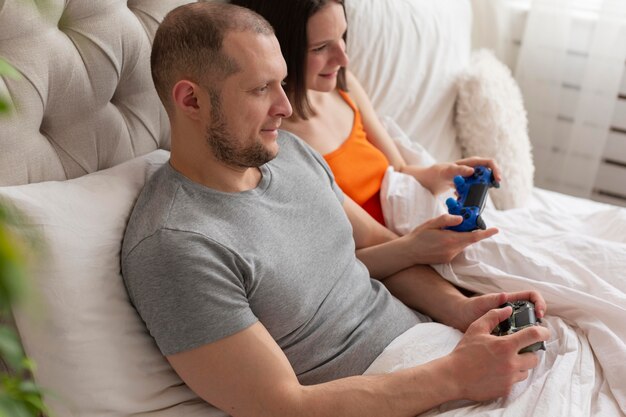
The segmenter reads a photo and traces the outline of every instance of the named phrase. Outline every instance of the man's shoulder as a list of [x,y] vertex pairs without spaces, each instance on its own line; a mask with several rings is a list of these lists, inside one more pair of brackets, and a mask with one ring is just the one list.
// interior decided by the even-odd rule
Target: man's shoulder
[[171,169],[167,163],[160,168],[149,178],[141,191],[137,200],[134,206],[126,228],[123,245],[122,252],[123,257],[142,240],[159,229],[165,224],[169,210],[170,209],[176,193],[177,185],[175,178],[171,175]]
[[278,142],[281,147],[286,146],[296,148],[303,148],[306,143],[296,135],[288,131],[284,130],[279,130],[278,135]]
[[318,163],[324,158],[320,155],[303,140],[294,134],[284,130],[279,131],[278,141],[280,148],[279,157],[282,152],[284,158],[293,158],[293,154],[302,159]]

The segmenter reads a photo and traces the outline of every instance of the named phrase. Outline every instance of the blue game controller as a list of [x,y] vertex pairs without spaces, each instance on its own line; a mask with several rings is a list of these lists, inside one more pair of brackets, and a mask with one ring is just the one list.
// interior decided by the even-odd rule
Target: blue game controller
[[457,200],[451,197],[446,200],[449,214],[455,215],[459,215],[463,217],[462,223],[456,226],[447,227],[447,229],[462,232],[467,232],[479,229],[486,229],[486,225],[481,216],[486,200],[488,189],[492,187],[499,188],[499,184],[495,179],[492,172],[489,168],[482,166],[476,166],[474,169],[474,174],[466,177],[458,176],[454,177],[454,183],[458,196]]

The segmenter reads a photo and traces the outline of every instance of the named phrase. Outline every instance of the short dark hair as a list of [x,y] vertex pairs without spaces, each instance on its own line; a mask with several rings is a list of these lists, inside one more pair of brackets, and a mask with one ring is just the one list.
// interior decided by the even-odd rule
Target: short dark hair
[[[249,8],[262,16],[273,26],[286,62],[288,71],[285,87],[285,91],[290,99],[294,112],[298,117],[306,120],[314,112],[307,98],[306,77],[306,60],[308,48],[307,25],[308,19],[329,3],[338,3],[345,9],[344,0],[231,0],[229,3]],[[341,68],[338,74],[337,84],[340,89],[347,90],[345,69]],[[344,41],[347,41],[347,32],[344,36]]]
[[222,51],[223,40],[228,32],[233,31],[241,32],[250,31],[265,35],[272,35],[274,31],[270,24],[258,14],[248,9],[228,4],[208,2],[198,2],[184,5],[176,8],[167,14],[157,31],[153,43],[151,57],[151,70],[153,81],[160,99],[169,113],[172,107],[170,96],[173,86],[183,78],[198,83],[213,85],[240,70],[236,62]]

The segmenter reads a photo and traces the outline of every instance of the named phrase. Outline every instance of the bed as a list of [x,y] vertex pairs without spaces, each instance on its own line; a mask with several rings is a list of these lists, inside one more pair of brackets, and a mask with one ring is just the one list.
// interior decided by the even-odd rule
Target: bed
[[[37,362],[36,380],[52,393],[45,399],[57,416],[225,416],[191,392],[167,364],[129,302],[120,276],[119,255],[125,225],[135,199],[148,176],[168,159],[169,129],[166,116],[154,92],[149,73],[150,40],[166,12],[189,0],[66,0],[0,0],[0,54],[20,72],[20,79],[0,77],[0,93],[9,98],[16,110],[0,120],[0,196],[23,211],[44,239],[46,250],[33,267],[34,307],[26,305],[14,311],[15,322],[27,353]],[[626,209],[531,188],[516,209],[498,210],[491,204],[484,213],[486,222],[502,230],[495,238],[470,248],[449,264],[434,266],[448,281],[477,292],[539,288],[550,307],[545,324],[553,333],[537,369],[506,398],[484,403],[454,402],[430,411],[425,415],[468,416],[622,416],[626,414],[626,279]],[[394,121],[412,142],[411,147],[438,160],[453,160],[464,153],[457,136],[456,112],[459,95],[457,80],[470,65],[471,6],[469,0],[348,0],[350,66],[369,92],[380,116]],[[423,362],[453,348],[460,334],[437,324],[427,324],[395,340],[369,368],[371,374]]]

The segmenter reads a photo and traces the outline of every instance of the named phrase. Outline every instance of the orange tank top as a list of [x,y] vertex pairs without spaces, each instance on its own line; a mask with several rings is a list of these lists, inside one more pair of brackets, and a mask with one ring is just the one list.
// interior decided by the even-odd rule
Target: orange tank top
[[380,198],[380,190],[383,178],[389,163],[385,155],[367,140],[367,136],[362,121],[360,112],[355,104],[345,91],[337,90],[341,96],[352,109],[354,113],[354,120],[352,130],[349,136],[338,149],[323,156],[334,174],[337,183],[343,191],[347,195],[368,212],[371,216],[384,225],[384,220]]

